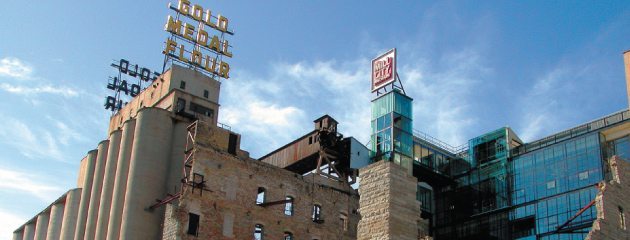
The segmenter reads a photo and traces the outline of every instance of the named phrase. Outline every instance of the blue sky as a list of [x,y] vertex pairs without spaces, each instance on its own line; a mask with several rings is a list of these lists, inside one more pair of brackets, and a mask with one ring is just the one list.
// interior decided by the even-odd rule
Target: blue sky
[[[242,147],[258,157],[311,130],[311,121],[324,114],[330,114],[338,120],[343,133],[367,142],[369,131],[370,59],[395,46],[398,50],[398,71],[409,96],[414,97],[414,127],[456,146],[490,130],[509,125],[524,141],[533,140],[622,109],[627,107],[622,52],[630,48],[630,1],[438,1],[389,2],[377,1],[193,1],[228,17],[236,33],[231,39],[234,56],[230,61],[232,78],[223,82],[219,119],[243,135]],[[28,1],[8,0],[0,10],[0,123],[0,239],[8,239],[15,228],[33,216],[64,192],[75,186],[79,160],[105,138],[109,114],[103,108],[107,77],[115,73],[109,65],[113,59],[125,58],[153,69],[161,69],[163,43],[167,36],[163,29],[168,14],[167,1],[98,1],[87,4],[83,1]]]

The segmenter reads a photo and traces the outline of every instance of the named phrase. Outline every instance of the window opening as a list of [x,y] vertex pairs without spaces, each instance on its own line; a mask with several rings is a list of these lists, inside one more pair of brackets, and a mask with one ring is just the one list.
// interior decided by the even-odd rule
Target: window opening
[[314,206],[313,204],[312,215],[312,220],[315,222],[320,223],[322,222],[321,215],[321,206],[316,204]]
[[230,133],[229,138],[228,149],[228,153],[235,155],[236,155],[237,137],[237,135],[232,133]]
[[340,215],[341,227],[343,231],[347,231],[348,227],[348,218],[346,214],[342,213]]
[[189,213],[189,217],[188,228],[187,234],[190,235],[198,236],[198,229],[200,216],[196,214],[192,213]]
[[254,240],[263,240],[263,233],[264,235],[263,225],[259,224],[257,224],[255,225],[254,236]]
[[203,96],[206,98],[210,97],[209,96],[209,94],[208,90],[204,90]]
[[257,194],[256,203],[258,205],[263,204],[265,201],[265,188],[259,186]]
[[290,196],[288,196],[284,199],[286,200],[284,211],[284,214],[288,216],[292,216],[293,214],[293,200],[294,198]]
[[181,81],[180,83],[180,87],[181,89],[185,89],[186,85],[186,82],[185,81]]

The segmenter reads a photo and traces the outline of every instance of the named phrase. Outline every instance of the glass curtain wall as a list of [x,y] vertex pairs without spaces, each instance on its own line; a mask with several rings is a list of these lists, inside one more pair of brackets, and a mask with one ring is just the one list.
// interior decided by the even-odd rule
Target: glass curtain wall
[[383,95],[372,101],[372,116],[371,125],[372,129],[371,142],[371,156],[372,161],[388,160],[396,163],[411,171],[413,152],[412,119],[412,99],[395,90]]

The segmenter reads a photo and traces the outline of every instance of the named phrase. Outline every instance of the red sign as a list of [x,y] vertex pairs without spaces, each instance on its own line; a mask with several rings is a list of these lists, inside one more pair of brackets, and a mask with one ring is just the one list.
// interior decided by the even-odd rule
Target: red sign
[[394,48],[386,53],[372,60],[372,92],[377,90],[394,81],[396,73],[396,49]]

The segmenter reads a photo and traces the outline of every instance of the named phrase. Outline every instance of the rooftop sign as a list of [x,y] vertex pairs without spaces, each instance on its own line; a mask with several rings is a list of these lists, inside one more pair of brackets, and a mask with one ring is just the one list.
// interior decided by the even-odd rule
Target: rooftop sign
[[168,6],[176,13],[174,18],[169,15],[164,29],[172,35],[166,40],[163,52],[166,56],[166,60],[170,59],[185,64],[211,76],[227,79],[229,76],[230,67],[228,63],[223,61],[223,57],[231,58],[233,55],[228,40],[225,39],[225,35],[233,35],[233,31],[228,28],[229,19],[219,14],[215,15],[208,9],[204,9],[199,5],[193,4],[188,0],[179,0],[177,6]]
[[372,81],[371,88],[372,92],[376,91],[385,86],[389,84],[394,82],[396,78],[396,48],[390,50],[384,54],[372,60]]

